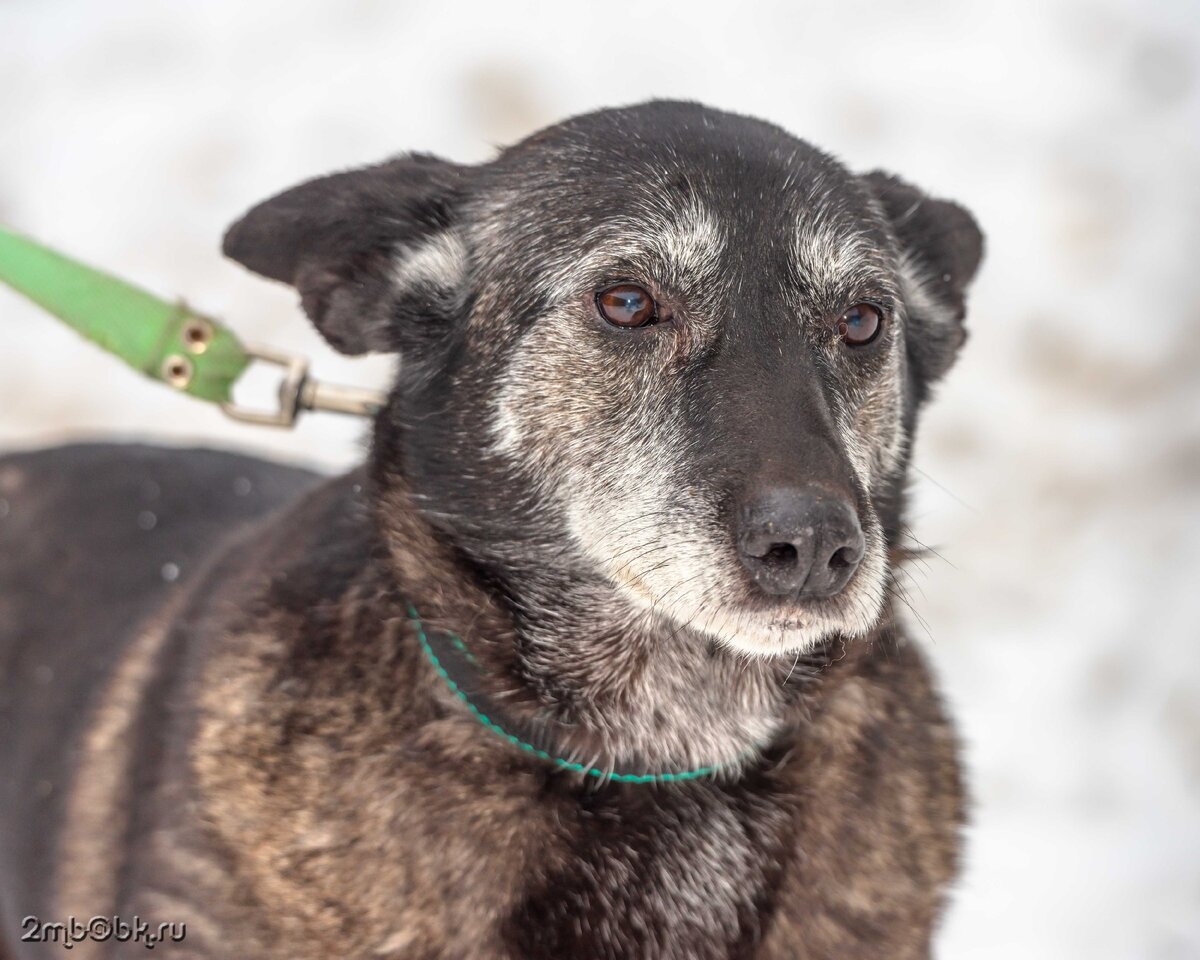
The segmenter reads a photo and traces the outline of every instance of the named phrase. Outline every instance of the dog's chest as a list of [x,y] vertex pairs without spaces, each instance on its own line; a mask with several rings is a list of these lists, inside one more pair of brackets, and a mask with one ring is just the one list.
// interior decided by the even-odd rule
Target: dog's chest
[[762,916],[769,911],[778,876],[786,817],[778,799],[767,794],[725,790],[711,785],[683,784],[662,787],[639,786],[587,798],[564,821],[562,865],[531,883],[503,927],[502,936],[513,955],[532,958],[648,956],[702,960],[750,955],[760,937]]

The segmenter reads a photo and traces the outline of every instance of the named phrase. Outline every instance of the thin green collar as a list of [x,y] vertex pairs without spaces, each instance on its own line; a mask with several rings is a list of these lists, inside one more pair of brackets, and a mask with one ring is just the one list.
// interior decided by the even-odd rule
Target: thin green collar
[[527,725],[504,715],[504,710],[480,690],[478,661],[457,635],[439,632],[429,636],[414,606],[410,602],[408,610],[422,648],[434,669],[451,690],[482,725],[514,746],[561,769],[606,781],[625,783],[669,783],[702,779],[714,775],[724,768],[718,764],[681,771],[640,773],[604,769],[568,760],[548,752],[547,730],[523,730]]

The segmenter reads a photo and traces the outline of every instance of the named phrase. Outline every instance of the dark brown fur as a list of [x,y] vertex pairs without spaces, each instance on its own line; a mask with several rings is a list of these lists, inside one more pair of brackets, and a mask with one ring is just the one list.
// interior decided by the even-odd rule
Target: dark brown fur
[[[327,484],[250,534],[175,596],[169,625],[141,682],[127,732],[133,755],[83,749],[64,788],[67,809],[86,809],[83,823],[63,823],[58,843],[24,870],[52,878],[35,899],[25,900],[8,867],[9,939],[17,913],[56,917],[119,913],[187,923],[186,941],[157,948],[171,955],[282,957],[827,957],[925,957],[945,884],[953,876],[962,806],[953,739],[919,653],[886,622],[869,642],[833,645],[791,709],[790,732],[735,780],[656,786],[584,783],[514,751],[463,713],[415,646],[404,600],[412,599],[448,622],[473,620],[492,604],[455,567],[417,516],[388,514],[401,548],[392,559],[375,535],[361,475]],[[659,871],[712,871],[713,862],[691,860],[697,851],[718,859],[700,915],[672,900]],[[88,711],[94,727],[124,699],[114,678],[141,656],[127,645]],[[118,849],[101,832],[128,810],[140,781],[133,818]],[[117,762],[128,766],[102,793],[88,780]],[[36,480],[38,462],[8,461]],[[18,495],[12,506],[22,512],[34,505]]]
[[[281,958],[784,958],[925,959],[955,869],[964,807],[955,740],[922,657],[894,620],[887,556],[902,554],[903,478],[917,410],[961,343],[965,289],[979,262],[981,238],[966,212],[881,174],[859,179],[776,128],[687,105],[658,104],[586,117],[530,139],[481,174],[422,156],[314,182],[261,206],[231,231],[226,249],[258,270],[296,284],[316,324],[343,349],[400,349],[405,359],[364,468],[332,481],[250,459],[197,451],[77,447],[0,459],[0,771],[0,956],[41,957],[50,946],[20,942],[21,920],[113,915],[186,923],[186,938],[155,948],[169,956]],[[774,475],[840,483],[865,519],[883,573],[854,596],[798,606],[779,622],[722,557],[703,572],[729,593],[722,604],[759,603],[761,619],[708,622],[634,599],[577,521],[601,506],[562,506],[575,492],[561,466],[592,467],[613,447],[638,471],[648,450],[666,484],[645,499],[665,506],[653,548],[674,559],[672,510],[692,509],[717,540],[739,491],[770,461]],[[624,161],[608,166],[580,144],[609,145],[615,130],[636,162],[674,178],[665,193],[694,219],[668,245],[686,267],[712,250],[702,230],[718,212],[732,241],[702,284],[675,263],[680,324],[634,341],[595,327],[587,297],[553,301],[572,280],[569,244],[593,235],[589,212],[571,233],[570,203],[618,205],[641,187]],[[472,717],[423,654],[417,630],[458,633],[481,661],[486,692],[520,723],[557,723],[559,755],[672,770],[718,760],[718,773],[684,782],[633,784],[573,773],[511,745]],[[872,354],[843,354],[827,323],[849,274],[895,304],[887,341]],[[795,201],[798,220],[746,207],[750,175]],[[660,423],[607,397],[673,395]],[[143,956],[140,942],[78,943],[75,956]],[[521,400],[518,423],[494,416],[493,393]],[[414,249],[458,230],[413,272]],[[829,258],[796,278],[795,254]]]

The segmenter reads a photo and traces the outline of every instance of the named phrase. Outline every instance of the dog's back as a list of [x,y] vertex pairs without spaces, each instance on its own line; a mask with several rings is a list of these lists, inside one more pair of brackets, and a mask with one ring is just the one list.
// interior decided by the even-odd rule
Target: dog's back
[[[136,445],[86,444],[0,457],[0,770],[0,816],[22,826],[0,832],[0,914],[11,931],[31,908],[49,909],[50,866],[56,857],[50,839],[58,834],[78,740],[94,721],[93,702],[139,627],[195,577],[220,543],[316,483],[316,474],[233,454],[206,450],[172,450]],[[152,737],[153,724],[143,724]]]

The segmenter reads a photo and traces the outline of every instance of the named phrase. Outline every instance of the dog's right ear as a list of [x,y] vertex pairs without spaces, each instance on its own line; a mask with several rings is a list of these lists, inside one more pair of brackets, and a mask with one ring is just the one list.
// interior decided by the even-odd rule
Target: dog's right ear
[[469,168],[415,153],[372,166],[311,180],[258,204],[228,229],[223,242],[223,253],[255,272],[296,287],[305,311],[330,344],[344,353],[393,352],[432,336],[461,309],[465,298],[468,253],[455,227],[456,211]]
[[919,379],[922,394],[950,368],[965,337],[966,293],[980,265],[984,247],[984,237],[972,214],[954,202],[935,198],[899,178],[877,170],[863,177],[891,224],[905,262],[901,271],[905,282],[911,327],[907,341],[908,356]]

